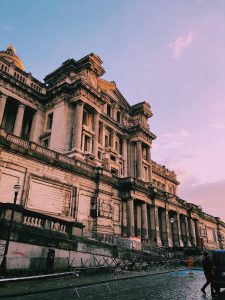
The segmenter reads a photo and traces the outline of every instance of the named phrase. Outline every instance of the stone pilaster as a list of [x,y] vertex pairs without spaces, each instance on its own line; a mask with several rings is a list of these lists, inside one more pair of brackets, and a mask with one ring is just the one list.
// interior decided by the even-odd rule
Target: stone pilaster
[[68,107],[68,111],[66,129],[65,146],[65,150],[68,151],[72,149],[73,137],[73,131],[74,117],[74,113],[73,109],[70,104]]
[[122,143],[123,150],[122,148],[124,162],[123,167],[123,171],[124,177],[127,177],[128,175],[127,176],[128,172],[127,174],[128,170],[128,157],[127,153],[128,151],[127,144],[127,140],[125,137],[123,140],[123,145]]
[[147,160],[149,164],[148,171],[149,169],[148,175],[149,173],[149,181],[152,182],[152,170],[151,155],[151,149],[150,145],[147,149],[147,154],[146,152],[147,158]]
[[79,152],[81,149],[81,144],[82,134],[83,116],[83,108],[84,104],[82,101],[78,101],[75,106],[74,123],[74,148],[78,150]]
[[98,157],[98,143],[99,127],[99,114],[97,111],[95,114],[94,112],[93,123],[93,129],[94,133],[93,142],[93,155],[96,160]]
[[16,117],[15,123],[14,125],[13,134],[17,136],[21,136],[22,130],[23,120],[25,108],[25,105],[21,104],[19,104]]
[[158,207],[154,206],[151,206],[150,209],[150,214],[151,232],[151,236],[157,245],[157,246],[161,247],[162,245],[162,243],[160,237],[159,224],[158,211]]
[[131,198],[127,200],[127,226],[128,236],[134,236],[134,202],[132,198]]
[[137,151],[137,158],[136,162],[137,166],[137,177],[138,179],[142,179],[142,143],[141,141],[137,141],[136,147]]
[[39,144],[40,140],[39,139],[40,135],[43,133],[44,123],[44,117],[43,112],[39,111],[36,111],[33,116],[31,128],[30,135],[29,139],[33,142]]
[[0,94],[0,126],[1,126],[4,114],[5,107],[7,98],[7,96],[3,94]]
[[147,239],[148,237],[148,228],[147,211],[147,205],[146,203],[142,203],[141,206],[141,234],[142,238]]
[[111,146],[114,150],[115,148],[115,140],[116,134],[114,130],[112,130],[111,135],[112,133],[111,140]]

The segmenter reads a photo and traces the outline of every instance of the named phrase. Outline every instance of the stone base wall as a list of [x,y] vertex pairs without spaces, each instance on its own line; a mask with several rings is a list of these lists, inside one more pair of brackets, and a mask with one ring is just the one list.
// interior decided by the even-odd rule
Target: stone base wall
[[[98,265],[98,263],[104,264],[104,260],[113,261],[110,259],[112,256],[112,250],[105,248],[101,248],[98,246],[92,246],[90,247],[86,244],[82,243],[78,243],[78,251],[67,250],[55,248],[55,255],[54,262],[53,271],[61,270],[68,271],[70,266],[79,268],[80,267],[93,267]],[[40,246],[36,245],[28,244],[12,241],[10,242],[7,259],[7,270],[9,271],[22,270],[32,272],[45,272],[47,268],[47,258],[49,247]],[[0,244],[4,244],[4,240],[0,240]],[[0,259],[1,262],[1,256]]]

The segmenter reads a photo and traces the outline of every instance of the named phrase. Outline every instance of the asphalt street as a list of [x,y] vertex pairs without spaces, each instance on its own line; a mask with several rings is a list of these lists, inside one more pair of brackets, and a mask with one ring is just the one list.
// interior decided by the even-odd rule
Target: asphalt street
[[[182,300],[201,300],[212,299],[210,295],[210,287],[207,288],[207,296],[203,296],[200,290],[205,281],[204,276],[202,271],[194,271],[194,275],[190,275],[187,271],[180,271],[171,273],[154,275],[115,281],[106,284],[100,284],[78,288],[69,288],[55,291],[17,297],[14,296],[13,299],[20,300],[34,300],[38,299],[45,300],[68,300],[72,299],[89,300],[99,299],[122,300],[150,300],[148,299],[157,300],[165,299]],[[221,297],[217,299],[225,299],[225,298]],[[10,299],[9,297],[4,299]]]

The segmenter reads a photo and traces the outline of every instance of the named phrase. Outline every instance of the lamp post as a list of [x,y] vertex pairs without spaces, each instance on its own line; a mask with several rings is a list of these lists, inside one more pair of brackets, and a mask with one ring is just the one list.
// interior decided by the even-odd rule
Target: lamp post
[[6,239],[6,242],[3,257],[0,267],[0,275],[3,276],[5,275],[6,271],[6,264],[8,251],[10,239],[12,228],[14,216],[16,204],[18,194],[21,187],[20,186],[19,181],[18,179],[18,183],[14,185],[14,200],[11,215],[9,227]]

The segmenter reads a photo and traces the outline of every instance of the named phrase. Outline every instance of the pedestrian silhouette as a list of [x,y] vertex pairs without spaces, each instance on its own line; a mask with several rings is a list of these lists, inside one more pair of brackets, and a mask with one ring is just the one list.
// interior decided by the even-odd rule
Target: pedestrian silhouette
[[207,281],[206,282],[201,289],[202,292],[205,296],[206,294],[205,290],[207,286],[211,283],[212,277],[212,262],[211,260],[208,252],[204,252],[203,254],[203,258],[202,263],[204,274],[206,278]]

